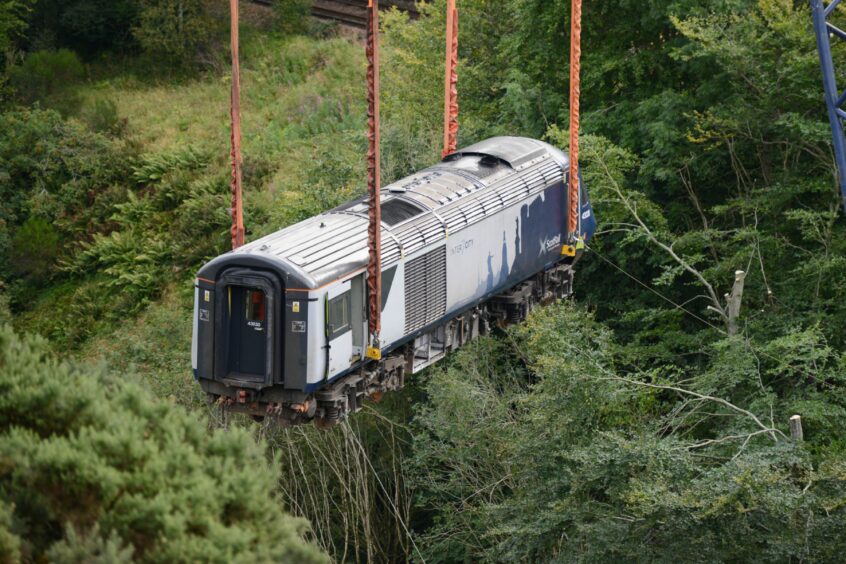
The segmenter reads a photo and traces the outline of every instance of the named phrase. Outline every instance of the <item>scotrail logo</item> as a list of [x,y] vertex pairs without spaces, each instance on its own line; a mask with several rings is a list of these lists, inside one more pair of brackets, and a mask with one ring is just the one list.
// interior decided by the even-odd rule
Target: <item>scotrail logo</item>
[[541,240],[540,245],[541,249],[539,254],[542,255],[551,251],[557,248],[561,243],[562,234],[559,234],[554,237],[545,240]]

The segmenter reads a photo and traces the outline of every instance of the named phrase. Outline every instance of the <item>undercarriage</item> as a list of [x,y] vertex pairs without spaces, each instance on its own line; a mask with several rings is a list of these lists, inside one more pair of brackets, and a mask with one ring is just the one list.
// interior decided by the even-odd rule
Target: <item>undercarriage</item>
[[379,401],[384,393],[401,389],[404,385],[406,375],[417,373],[445,357],[450,352],[495,328],[503,328],[523,321],[536,306],[572,295],[574,270],[570,264],[561,264],[522,282],[509,290],[480,303],[433,327],[425,329],[408,342],[396,348],[379,361],[370,361],[354,372],[342,377],[311,394],[283,395],[276,401],[268,401],[256,391],[238,388],[234,397],[227,394],[209,394],[209,400],[232,412],[246,413],[259,420],[269,418],[281,427],[313,422],[320,427],[328,427],[336,424],[362,408],[366,400]]

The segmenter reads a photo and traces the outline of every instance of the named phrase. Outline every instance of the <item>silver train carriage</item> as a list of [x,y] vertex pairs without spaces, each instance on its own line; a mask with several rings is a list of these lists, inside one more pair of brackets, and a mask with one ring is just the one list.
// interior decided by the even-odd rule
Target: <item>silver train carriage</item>
[[[445,157],[440,163],[382,188],[382,299],[381,360],[375,361],[365,357],[368,344],[366,282],[368,209],[364,197],[291,226],[213,259],[201,269],[196,277],[192,356],[194,375],[211,400],[257,417],[272,416],[284,425],[311,421],[328,425],[361,408],[363,400],[402,387],[406,374],[414,374],[495,325],[519,322],[535,304],[563,297],[571,293],[574,258],[561,256],[566,235],[567,155],[548,144],[527,138],[499,137],[480,142]],[[597,225],[585,190],[580,195],[580,234],[588,241]]]

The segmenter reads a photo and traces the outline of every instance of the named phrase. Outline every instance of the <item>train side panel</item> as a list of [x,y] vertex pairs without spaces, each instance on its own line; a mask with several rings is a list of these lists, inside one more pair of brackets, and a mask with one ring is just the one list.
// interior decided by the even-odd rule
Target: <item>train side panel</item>
[[404,328],[405,322],[405,260],[384,270],[382,278],[382,300],[381,333],[380,337],[382,348],[403,338],[405,334]]
[[503,210],[450,236],[447,242],[447,293],[450,312],[457,310],[486,296],[516,284],[560,260],[565,229],[564,185],[559,181],[537,195]]

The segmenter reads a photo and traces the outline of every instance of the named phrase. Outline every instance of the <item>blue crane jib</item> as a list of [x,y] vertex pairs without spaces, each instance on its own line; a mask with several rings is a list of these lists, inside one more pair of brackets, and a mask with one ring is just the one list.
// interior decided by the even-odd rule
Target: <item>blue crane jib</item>
[[846,103],[846,91],[841,93],[838,88],[835,73],[830,39],[835,37],[846,42],[846,33],[828,20],[842,0],[833,0],[827,4],[822,0],[810,0],[813,18],[813,22],[823,79],[823,84],[826,104],[833,137],[833,145],[838,174],[838,180],[845,210],[846,208],[846,135],[844,135],[843,122],[846,118],[844,107]]

